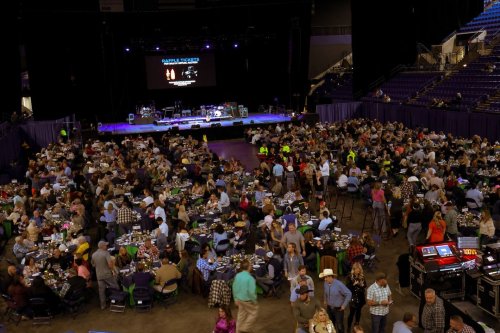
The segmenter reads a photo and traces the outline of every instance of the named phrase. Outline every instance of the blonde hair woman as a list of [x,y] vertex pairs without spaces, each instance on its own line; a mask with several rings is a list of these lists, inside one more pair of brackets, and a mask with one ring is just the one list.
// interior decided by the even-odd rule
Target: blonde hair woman
[[322,308],[318,310],[317,310],[313,317],[310,321],[309,328],[309,333],[336,333],[336,331],[333,322],[330,320],[326,310]]
[[395,237],[398,233],[402,223],[403,215],[403,211],[404,201],[403,201],[400,187],[394,187],[392,191],[392,197],[390,203],[388,206],[392,231],[392,235]]
[[348,333],[349,331],[354,319],[354,325],[359,325],[361,315],[362,307],[366,304],[365,297],[367,285],[362,266],[358,261],[352,265],[351,271],[346,281],[346,285],[352,293],[352,298],[350,304],[350,310],[347,323],[348,323]]

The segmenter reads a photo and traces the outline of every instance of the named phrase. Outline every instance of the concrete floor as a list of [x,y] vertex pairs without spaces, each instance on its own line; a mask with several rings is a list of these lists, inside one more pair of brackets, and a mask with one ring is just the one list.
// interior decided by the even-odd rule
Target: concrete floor
[[[23,321],[16,327],[11,323],[6,323],[6,332],[41,333],[86,333],[91,330],[118,333],[163,332],[175,332],[206,333],[212,331],[218,309],[208,309],[207,300],[197,295],[180,293],[178,303],[166,309],[161,306],[155,306],[150,313],[136,313],[134,309],[127,308],[125,313],[112,313],[107,310],[100,311],[96,296],[88,306],[88,313],[81,314],[74,320],[66,316],[57,316],[49,326],[32,327],[31,321]],[[387,332],[392,332],[392,323],[402,319],[403,313],[408,311],[418,314],[418,300],[410,294],[406,288],[400,294],[397,285],[398,270],[396,264],[398,256],[407,250],[407,241],[402,231],[396,238],[383,242],[381,246],[376,253],[379,259],[374,271],[383,271],[387,273],[389,282],[395,303],[389,314]],[[294,331],[295,323],[288,300],[289,294],[286,286],[282,290],[280,299],[259,297],[259,318],[254,332],[259,333],[283,332],[290,333]],[[355,204],[352,220],[341,224],[342,230],[360,230],[365,211],[363,204],[360,200]],[[461,307],[470,313],[476,320],[485,322],[500,333],[500,327],[499,322],[470,304],[462,302]],[[245,143],[240,142],[241,154],[245,154],[250,161],[254,155],[254,147]],[[370,319],[367,306],[365,305],[361,319],[361,324],[368,333],[370,328]],[[316,283],[316,294],[321,300],[323,282],[318,279],[317,274],[311,274]],[[367,271],[368,284],[373,283],[374,272]],[[236,316],[236,310],[233,304],[233,315]],[[422,332],[417,328],[413,332]],[[11,257],[9,250],[6,256]]]

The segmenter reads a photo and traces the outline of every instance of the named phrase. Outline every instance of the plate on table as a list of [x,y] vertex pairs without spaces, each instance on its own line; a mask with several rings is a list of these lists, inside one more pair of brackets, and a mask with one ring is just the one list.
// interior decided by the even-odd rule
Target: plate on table
[[313,240],[314,240],[318,241],[322,239],[319,237],[314,237]]
[[260,268],[260,265],[255,264],[254,266],[253,264],[253,268],[256,269]]

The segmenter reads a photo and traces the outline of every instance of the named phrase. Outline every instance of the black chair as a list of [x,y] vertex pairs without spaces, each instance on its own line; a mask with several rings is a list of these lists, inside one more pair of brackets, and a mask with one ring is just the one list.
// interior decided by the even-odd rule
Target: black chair
[[109,296],[108,297],[110,300],[110,311],[112,312],[116,312],[121,313],[125,311],[126,306],[128,299],[128,293],[124,291],[117,289],[113,288],[109,288],[108,291]]
[[152,307],[153,301],[153,299],[150,288],[140,287],[135,287],[133,291],[133,298],[135,303],[135,307],[137,312],[143,312],[150,311]]
[[81,289],[73,290],[70,294],[66,295],[62,302],[64,306],[65,312],[70,313],[74,320],[77,316],[77,315],[81,313],[86,312],[85,306],[86,298],[86,292],[85,287]]
[[17,305],[15,301],[10,296],[6,294],[2,294],[2,298],[3,298],[7,306],[6,305],[6,310],[3,315],[3,317],[7,317],[6,322],[13,321],[16,325],[17,326],[21,320],[22,318],[22,314],[17,311]]
[[280,297],[279,293],[281,285],[283,284],[284,278],[283,274],[279,274],[273,281],[273,283],[270,288],[270,294],[275,297],[277,298],[281,298]]
[[162,304],[166,307],[177,302],[178,291],[178,287],[172,290],[168,290],[170,286],[171,286],[177,283],[179,281],[176,279],[172,279],[170,280],[165,282],[161,290],[162,291],[156,291],[157,299],[159,303],[164,303]]
[[46,300],[42,298],[31,298],[29,301],[29,307],[31,311],[33,318],[32,325],[39,325],[50,324],[53,317],[51,312],[50,307]]

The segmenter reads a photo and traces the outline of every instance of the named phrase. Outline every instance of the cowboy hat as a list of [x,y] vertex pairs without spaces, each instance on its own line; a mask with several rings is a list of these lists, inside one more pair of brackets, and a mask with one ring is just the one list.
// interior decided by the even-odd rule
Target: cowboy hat
[[418,182],[419,180],[416,176],[412,176],[408,178],[408,182]]
[[333,271],[332,269],[326,268],[328,269],[324,269],[322,273],[319,274],[319,278],[321,278],[321,279],[328,276],[336,276],[336,275]]

